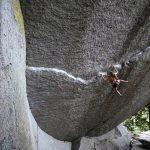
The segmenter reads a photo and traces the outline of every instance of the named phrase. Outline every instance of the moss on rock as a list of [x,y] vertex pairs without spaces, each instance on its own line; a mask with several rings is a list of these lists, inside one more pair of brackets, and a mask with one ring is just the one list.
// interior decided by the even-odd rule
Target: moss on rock
[[24,25],[23,18],[20,6],[20,4],[19,0],[10,0],[11,8],[12,8],[12,12],[13,14],[18,27],[19,27],[19,31],[22,33],[24,33]]

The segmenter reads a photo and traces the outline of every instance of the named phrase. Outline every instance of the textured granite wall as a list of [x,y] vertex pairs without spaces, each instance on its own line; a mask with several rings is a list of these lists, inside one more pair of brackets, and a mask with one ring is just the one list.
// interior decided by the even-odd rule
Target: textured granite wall
[[25,57],[26,53],[24,29],[23,23],[22,16],[20,9],[19,0],[1,0],[0,3],[0,61],[0,149],[3,150],[21,149],[24,150],[32,150],[33,146],[32,136],[30,128],[28,111],[29,109],[26,92],[25,66]]

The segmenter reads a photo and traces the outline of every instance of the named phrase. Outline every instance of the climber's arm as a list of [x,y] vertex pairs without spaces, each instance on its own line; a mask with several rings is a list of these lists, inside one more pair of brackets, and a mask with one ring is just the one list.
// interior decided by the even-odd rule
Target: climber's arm
[[120,83],[121,82],[127,83],[129,81],[123,80],[120,79]]
[[115,67],[114,69],[114,74],[116,79],[118,79],[118,73],[119,73],[117,69]]
[[102,78],[105,80],[109,81],[109,76],[107,75],[102,75]]

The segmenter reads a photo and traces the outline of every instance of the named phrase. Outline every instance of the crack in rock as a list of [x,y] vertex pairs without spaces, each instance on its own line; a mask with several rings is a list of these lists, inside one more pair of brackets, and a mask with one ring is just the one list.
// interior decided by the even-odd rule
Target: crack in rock
[[44,71],[53,72],[57,74],[60,74],[68,77],[72,79],[76,82],[79,82],[83,84],[88,85],[88,84],[93,82],[94,80],[94,78],[88,79],[90,80],[85,80],[79,77],[76,77],[69,73],[63,70],[58,69],[56,68],[52,68],[38,67],[27,67],[27,70],[35,72],[40,72]]
[[[39,67],[27,66],[27,68],[26,69],[33,72],[40,72],[45,71],[52,72],[58,74],[62,74],[60,75],[66,76],[71,79],[75,82],[79,82],[85,85],[89,85],[88,84],[96,81],[96,77],[99,76],[99,77],[105,75],[107,75],[107,72],[99,71],[96,76],[95,76],[88,80],[86,80],[80,77],[76,77],[73,75],[63,70],[57,68],[53,68]],[[149,52],[150,52],[149,50],[150,46],[146,48],[145,51],[141,52],[140,52],[137,54],[136,54],[129,59],[124,62],[125,66],[129,66],[127,65],[131,62],[129,61],[139,61],[139,60],[143,61],[147,60],[146,61],[148,60],[149,62],[149,54],[150,56]],[[114,64],[112,65],[113,67],[114,68],[118,70],[121,70],[122,68],[122,64]]]

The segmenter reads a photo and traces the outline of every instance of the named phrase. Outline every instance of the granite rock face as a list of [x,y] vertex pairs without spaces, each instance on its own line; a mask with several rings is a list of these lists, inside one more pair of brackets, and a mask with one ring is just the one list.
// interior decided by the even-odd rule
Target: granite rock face
[[[68,1],[64,0],[58,1],[41,0],[27,1],[21,0],[21,4],[24,18],[26,34],[27,50],[27,90],[30,107],[36,120],[41,128],[49,134],[59,139],[71,141],[79,137],[87,135],[94,136],[103,134],[112,129],[121,122],[144,106],[150,102],[150,84],[149,80],[150,76],[150,41],[149,37],[150,33],[150,28],[149,24],[150,20],[150,0],[122,0],[110,0],[104,1],[94,0]],[[110,70],[111,65],[121,64],[121,67],[119,76],[123,79],[129,80],[129,83],[121,85],[120,90],[124,97],[122,97],[112,92],[109,84],[98,78],[92,82],[91,78],[98,74],[98,71],[102,73]]]

